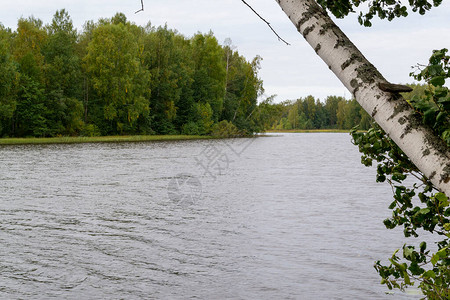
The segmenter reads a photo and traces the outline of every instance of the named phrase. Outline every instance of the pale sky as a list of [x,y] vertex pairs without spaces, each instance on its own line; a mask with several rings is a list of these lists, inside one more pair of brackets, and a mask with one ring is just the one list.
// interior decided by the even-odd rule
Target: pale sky
[[[140,0],[69,0],[21,0],[11,1],[1,0],[0,22],[6,27],[16,28],[18,18],[32,16],[41,19],[45,24],[50,22],[56,10],[64,8],[68,11],[76,27],[80,30],[85,21],[111,17],[117,12],[123,12],[131,22],[144,26],[150,21],[152,25],[157,26],[167,24],[169,28],[176,29],[188,38],[197,32],[208,33],[211,29],[221,44],[227,38],[231,38],[238,51],[249,60],[259,54],[263,59],[260,75],[264,82],[265,96],[277,95],[276,102],[312,95],[322,100],[329,95],[334,95],[350,97],[350,93],[321,60],[298,32],[274,0],[247,0],[277,31],[292,46],[287,46],[278,40],[268,27],[239,0],[144,0],[144,12],[133,13],[140,8]],[[391,22],[378,20],[371,29],[358,25],[355,15],[343,20],[337,20],[338,25],[356,45],[367,58],[375,65],[388,81],[395,83],[408,83],[413,81],[408,75],[411,71],[411,67],[417,63],[426,63],[433,49],[450,48],[450,1],[445,2],[424,16],[414,15]]]

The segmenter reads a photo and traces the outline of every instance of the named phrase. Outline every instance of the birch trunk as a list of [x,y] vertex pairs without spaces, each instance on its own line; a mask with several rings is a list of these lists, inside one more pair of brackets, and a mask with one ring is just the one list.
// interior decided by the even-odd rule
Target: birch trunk
[[336,25],[322,8],[313,0],[277,0],[277,2],[299,31],[316,52],[351,93],[364,109],[369,113],[388,135],[405,153],[423,174],[428,177],[435,186],[443,192],[450,196],[450,153],[446,144],[428,129],[421,125],[421,121],[416,117],[412,108],[400,95],[380,90],[379,83],[388,83],[377,70],[361,53],[356,47]]

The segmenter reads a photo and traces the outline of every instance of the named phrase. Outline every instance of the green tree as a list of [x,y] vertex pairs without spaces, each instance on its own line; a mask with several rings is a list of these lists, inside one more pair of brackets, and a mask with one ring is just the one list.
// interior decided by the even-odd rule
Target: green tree
[[195,112],[191,86],[193,73],[193,64],[191,60],[191,50],[190,41],[186,39],[175,31],[171,30],[164,26],[153,29],[147,34],[145,40],[144,61],[152,76],[151,87],[152,91],[151,100],[152,115],[154,119],[153,127],[156,132],[162,134],[169,134],[179,131],[184,124],[192,121],[192,116]]
[[80,133],[84,125],[82,118],[84,111],[82,100],[83,96],[83,84],[81,66],[81,61],[76,52],[77,33],[73,26],[72,20],[64,9],[55,13],[51,24],[47,26],[48,39],[42,50],[45,61],[44,73],[47,98],[46,107],[49,113],[48,119],[53,132],[56,134],[65,134],[74,135]]
[[10,44],[12,37],[11,31],[6,30],[0,23],[0,137],[4,134],[9,134],[11,129],[13,113],[16,109],[17,93],[19,81],[19,73],[17,69],[17,65],[14,61],[10,52]]
[[358,103],[354,100],[344,100],[339,102],[336,114],[337,118],[337,124],[339,129],[350,129],[360,124],[361,120],[361,112],[360,114],[361,109]]
[[281,117],[283,112],[283,108],[284,104],[282,103],[274,103],[274,99],[277,95],[273,95],[268,97],[259,104],[257,109],[254,115],[255,122],[257,125],[259,131],[264,131],[272,128],[272,127]]
[[148,88],[150,80],[150,73],[142,67],[141,58],[143,46],[142,41],[130,30],[133,25],[121,23],[117,24],[101,24],[93,30],[93,36],[88,46],[84,62],[92,84],[99,98],[105,123],[103,123],[103,133],[108,134],[132,132],[136,130],[133,126],[140,117],[145,117],[149,112],[149,101],[150,89]]
[[81,65],[80,59],[76,52],[76,45],[78,36],[71,19],[67,12],[63,9],[55,13],[51,24],[47,26],[48,39],[42,51],[44,55],[45,63],[45,75],[47,90],[59,90],[64,96],[81,98],[82,94]]
[[240,72],[241,74],[243,84],[240,91],[235,95],[238,102],[235,111],[234,109],[233,121],[239,129],[249,134],[253,134],[253,132],[257,130],[255,126],[253,115],[257,107],[257,100],[264,92],[262,80],[258,76],[258,72],[261,68],[260,65],[262,58],[257,56],[249,63],[242,57],[240,57],[242,68]]
[[21,75],[20,86],[18,93],[17,109],[14,114],[14,134],[18,136],[30,136],[43,137],[52,135],[48,122],[47,117],[49,113],[45,104],[46,102],[44,90],[41,84],[27,76]]
[[12,47],[14,56],[19,66],[20,78],[16,109],[13,118],[13,135],[22,136],[51,136],[53,133],[49,125],[48,117],[51,113],[47,110],[46,103],[47,101],[44,89],[44,58],[42,50],[46,43],[48,37],[41,20],[31,17],[27,19],[20,18],[18,22],[18,28],[13,40]]
[[337,124],[337,117],[338,103],[345,100],[343,99],[345,98],[334,96],[328,96],[325,101],[325,108],[328,113],[328,125],[326,125],[330,128],[336,128]]
[[223,101],[225,92],[224,88],[226,79],[226,67],[223,61],[223,50],[216,39],[211,32],[207,34],[195,34],[191,41],[192,45],[192,57],[194,65],[193,84],[192,83],[193,93],[193,98],[196,103],[200,103],[209,104],[213,112],[212,118],[214,122],[218,121],[223,109]]
[[264,91],[262,81],[258,76],[260,65],[262,58],[257,55],[250,63],[236,51],[233,51],[232,46],[224,46],[224,62],[227,67],[227,77],[225,89],[224,107],[221,118],[235,124],[239,129],[248,133],[252,133],[257,130],[256,120],[253,115],[257,108],[257,98],[262,95]]

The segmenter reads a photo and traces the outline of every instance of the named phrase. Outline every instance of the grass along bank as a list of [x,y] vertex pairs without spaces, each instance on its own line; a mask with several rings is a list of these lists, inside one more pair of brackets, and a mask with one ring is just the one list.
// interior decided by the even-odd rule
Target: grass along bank
[[41,138],[0,138],[0,145],[17,145],[40,144],[65,144],[88,143],[110,143],[133,142],[165,141],[187,140],[208,139],[214,138],[210,136],[186,135],[135,135],[133,136],[109,136],[87,137],[63,137]]
[[295,129],[287,130],[281,129],[283,130],[266,130],[267,133],[349,133],[350,131],[351,130],[341,129],[304,129],[306,130],[300,129]]

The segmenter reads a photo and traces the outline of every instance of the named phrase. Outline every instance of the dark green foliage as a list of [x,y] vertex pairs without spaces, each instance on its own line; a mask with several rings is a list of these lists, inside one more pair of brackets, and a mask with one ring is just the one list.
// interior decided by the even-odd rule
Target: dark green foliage
[[377,16],[381,19],[386,19],[390,21],[395,18],[408,16],[408,6],[413,12],[417,12],[422,15],[424,14],[434,6],[437,7],[442,3],[442,0],[435,0],[431,1],[423,0],[409,0],[408,2],[409,6],[402,3],[406,1],[394,0],[320,0],[316,1],[324,8],[330,11],[335,16],[338,18],[342,18],[353,12],[354,13],[356,8],[367,2],[368,6],[368,11],[361,11],[358,18],[360,24],[366,26],[371,26],[373,17]]
[[[379,127],[375,126],[366,133],[352,131],[353,142],[357,145],[363,154],[361,161],[365,166],[371,166],[373,162],[377,161],[377,182],[387,182],[392,186],[393,194],[393,202],[388,206],[392,211],[392,216],[384,221],[385,226],[390,229],[400,226],[403,227],[405,237],[418,237],[421,230],[430,232],[439,236],[440,240],[436,242],[437,248],[436,252],[427,249],[427,245],[424,241],[418,246],[404,245],[401,253],[398,249],[389,260],[390,265],[384,265],[379,261],[375,263],[375,268],[382,278],[382,284],[386,284],[389,289],[398,288],[402,290],[406,287],[418,282],[423,294],[430,299],[450,299],[450,252],[449,248],[450,228],[450,215],[449,200],[447,196],[435,189],[431,182],[423,175],[400,149]],[[424,124],[430,126],[436,135],[441,137],[449,146],[448,133],[450,129],[448,116],[449,108],[446,104],[449,93],[448,88],[443,86],[446,79],[450,77],[447,50],[443,49],[438,51],[434,51],[427,67],[416,74],[411,74],[418,80],[425,80],[428,85],[424,87],[416,86],[416,90],[406,95],[409,102],[416,112],[421,117]],[[411,177],[415,178],[414,183],[405,180]]]
[[243,135],[234,124],[225,120],[221,121],[221,122],[214,124],[211,135],[216,137],[227,138],[234,137],[238,137]]
[[17,93],[19,85],[19,78],[18,65],[14,61],[10,51],[11,33],[6,30],[0,25],[0,98],[0,137],[4,135],[7,132],[11,125],[11,119],[16,108],[17,100]]
[[448,49],[434,50],[427,67],[416,74],[412,73],[411,75],[417,80],[424,80],[429,82],[429,87],[424,91],[424,95],[415,95],[410,100],[411,105],[413,106],[422,117],[423,123],[431,127],[435,132],[439,136],[450,146],[450,93],[448,88],[444,86],[446,79],[450,77],[450,56],[447,55]]
[[[331,96],[327,97],[325,104],[311,96],[299,99],[294,102],[289,101],[280,104],[276,104],[264,102],[260,104],[258,115],[268,115],[267,111],[271,111],[272,115],[265,116],[266,120],[262,120],[263,124],[262,129],[292,130],[299,129],[303,130],[314,129],[350,129],[358,125],[361,129],[366,130],[370,128],[372,124],[372,119],[360,106],[355,100],[346,100],[341,97]],[[270,123],[266,121],[271,119]]]
[[210,134],[216,123],[225,120],[237,128],[238,132],[251,134],[258,130],[253,114],[257,106],[257,99],[262,93],[262,82],[258,77],[260,57],[250,62],[230,48],[231,44],[222,47],[212,33],[204,34],[199,33],[189,39],[166,26],[157,28],[151,26],[141,27],[129,22],[124,14],[118,13],[110,19],[102,19],[95,23],[91,20],[85,24],[83,33],[79,34],[74,28],[69,14],[63,9],[56,12],[51,23],[45,26],[40,20],[32,17],[19,19],[16,33],[0,26],[0,136],[46,136],[69,135],[164,134],[188,133],[193,134]]

